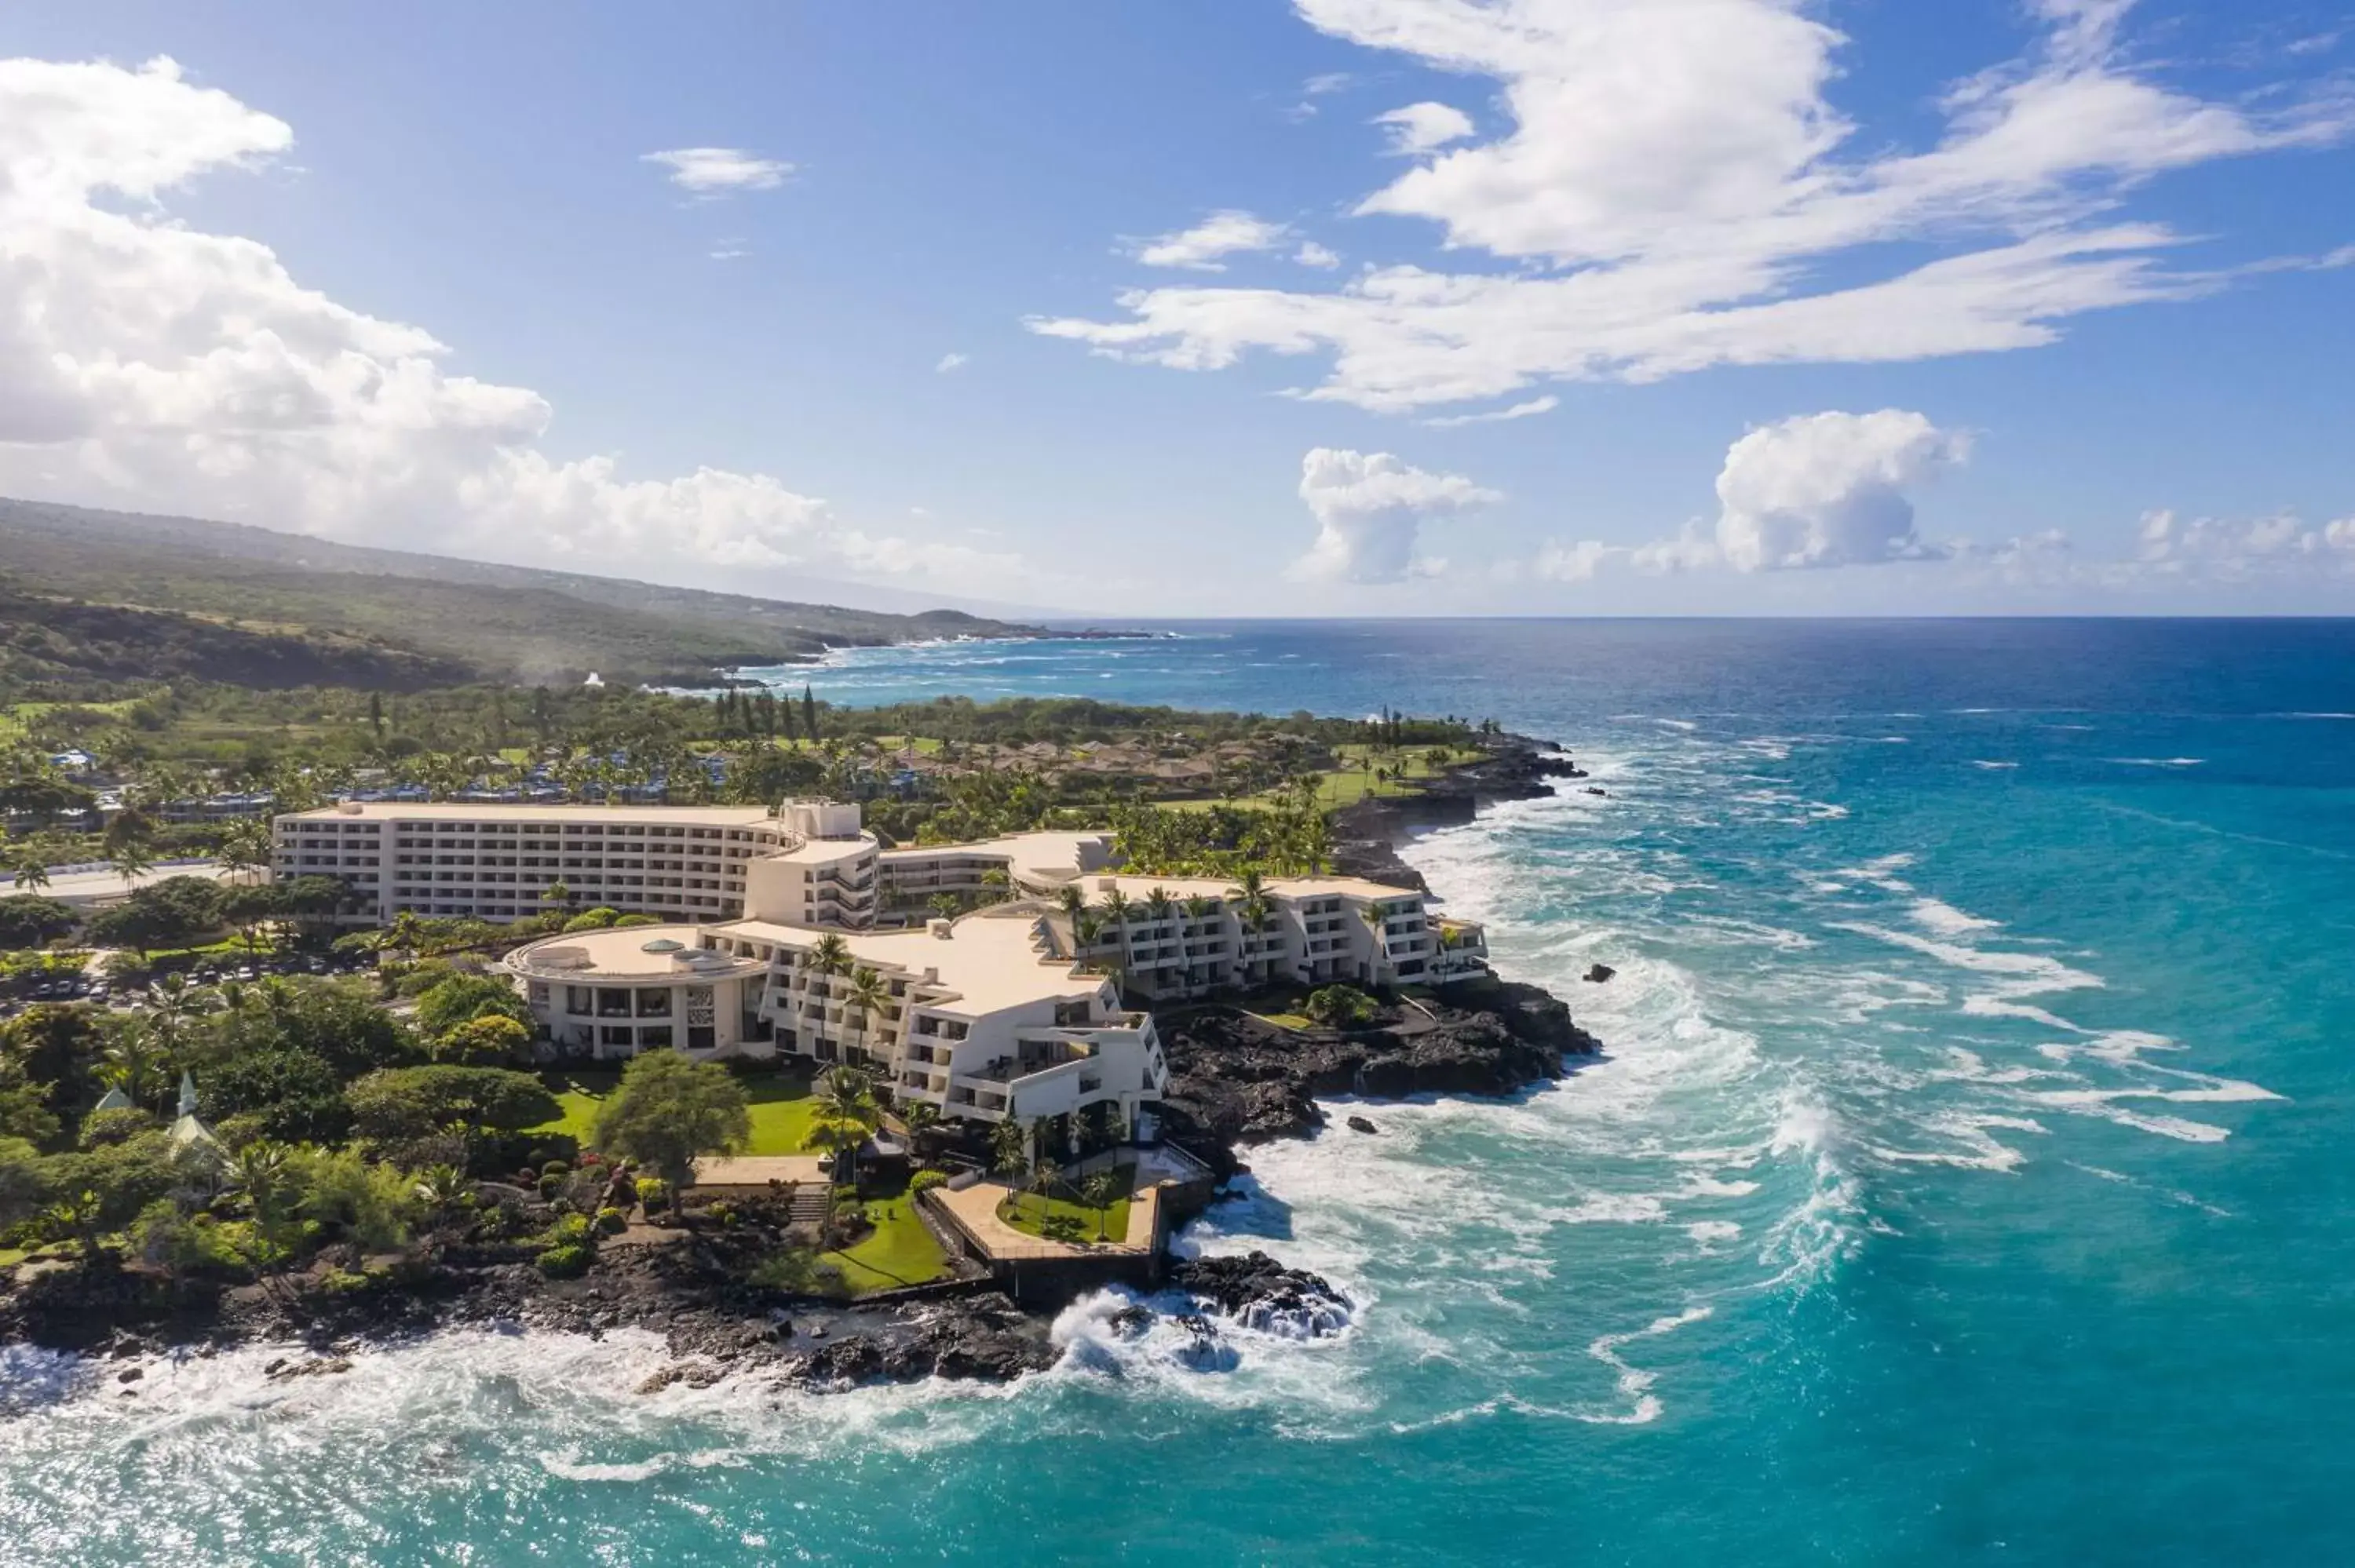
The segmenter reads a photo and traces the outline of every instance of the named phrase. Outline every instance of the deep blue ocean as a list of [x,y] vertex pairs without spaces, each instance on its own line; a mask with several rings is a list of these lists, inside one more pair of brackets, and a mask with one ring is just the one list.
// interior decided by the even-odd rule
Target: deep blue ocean
[[1030,694],[1355,715],[1391,706],[1496,719],[1565,745],[1608,791],[1513,804],[1410,851],[1453,911],[1487,920],[1499,969],[1559,990],[1610,1049],[1604,1061],[1518,1102],[1365,1106],[1382,1130],[1255,1150],[1252,1182],[1187,1238],[1209,1251],[1261,1247],[1334,1278],[1358,1304],[1340,1339],[1310,1344],[1230,1329],[1233,1365],[1198,1371],[1167,1342],[1111,1335],[1105,1298],[1064,1314],[1065,1362],[1011,1389],[928,1386],[804,1397],[739,1383],[634,1394],[662,1352],[652,1339],[464,1334],[366,1354],[348,1376],[267,1383],[264,1351],[154,1367],[130,1399],[100,1370],[15,1351],[0,1369],[0,1563],[2336,1563],[2355,1557],[2355,622],[2034,621],[1859,623],[1455,621],[1188,624],[1159,641],[979,644],[856,652],[784,677],[837,702]]

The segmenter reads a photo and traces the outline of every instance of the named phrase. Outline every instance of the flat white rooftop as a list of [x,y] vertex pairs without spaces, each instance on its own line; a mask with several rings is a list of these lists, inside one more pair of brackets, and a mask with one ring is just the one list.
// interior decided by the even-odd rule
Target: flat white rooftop
[[764,824],[782,825],[767,808],[755,806],[677,807],[563,803],[559,804],[357,801],[283,815],[281,820],[311,821],[377,821],[401,820],[490,821],[568,821],[646,824],[747,827]]
[[1107,983],[1104,977],[1076,972],[1068,959],[1044,959],[1031,942],[1036,910],[1004,907],[975,912],[954,921],[946,938],[922,928],[884,932],[827,931],[758,920],[729,922],[700,928],[716,937],[807,948],[827,935],[839,936],[857,963],[889,966],[917,976],[933,970],[939,985],[957,993],[957,1001],[923,1004],[952,1014],[982,1014],[1044,999],[1076,1000],[1095,994]]
[[700,948],[703,927],[677,924],[609,928],[556,935],[516,949],[506,959],[509,968],[538,979],[577,983],[695,983],[753,973],[764,967],[748,960],[724,959]]
[[[1141,903],[1156,886],[1180,901],[1192,896],[1229,899],[1238,885],[1232,879],[1165,876],[1158,877],[1107,873],[1087,875],[1081,883],[1092,904],[1101,904],[1104,884],[1112,885],[1133,904]],[[1297,899],[1339,895],[1371,900],[1419,898],[1436,902],[1415,888],[1345,876],[1264,877],[1263,886],[1266,894]]]

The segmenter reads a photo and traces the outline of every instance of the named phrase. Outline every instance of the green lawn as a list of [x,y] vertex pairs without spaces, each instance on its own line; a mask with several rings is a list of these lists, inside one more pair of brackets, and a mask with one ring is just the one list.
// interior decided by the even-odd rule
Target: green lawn
[[847,1249],[822,1254],[823,1261],[840,1268],[851,1293],[863,1294],[927,1282],[948,1272],[948,1259],[934,1237],[913,1211],[913,1198],[905,1195],[869,1202],[867,1213],[877,1227],[867,1239]]
[[[1084,1227],[1083,1239],[1092,1241],[1099,1235],[1099,1212],[1065,1199],[1043,1197],[1034,1192],[1019,1192],[1000,1205],[998,1217],[1018,1230],[1046,1239],[1043,1228],[1045,1221],[1060,1215],[1074,1218]],[[1124,1196],[1102,1213],[1102,1234],[1112,1243],[1124,1242],[1127,1232],[1130,1200]]]
[[[1425,758],[1429,747],[1403,747],[1393,750],[1352,744],[1335,747],[1340,766],[1317,774],[1316,805],[1327,811],[1349,806],[1369,796],[1387,797],[1409,793],[1416,781],[1430,779],[1441,770]],[[1273,792],[1227,801],[1221,798],[1156,801],[1160,810],[1203,810],[1225,804],[1271,803],[1278,797]],[[1448,766],[1478,760],[1487,754],[1473,748],[1455,748],[1449,751]],[[1373,768],[1380,768],[1395,776],[1378,780],[1373,778]]]
[[[807,1075],[795,1073],[750,1081],[744,1085],[751,1106],[751,1138],[742,1153],[758,1157],[813,1152],[807,1135],[817,1108]],[[559,1130],[576,1138],[584,1148],[593,1147],[591,1133],[597,1114],[620,1080],[617,1071],[581,1069],[552,1074],[546,1078],[562,1110],[559,1118],[530,1130]]]

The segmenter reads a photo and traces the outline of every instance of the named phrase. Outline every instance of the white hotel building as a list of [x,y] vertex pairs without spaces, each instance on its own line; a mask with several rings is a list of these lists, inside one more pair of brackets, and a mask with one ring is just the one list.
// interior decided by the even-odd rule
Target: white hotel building
[[[1168,1073],[1149,1014],[1124,1011],[1112,969],[1141,994],[1162,998],[1279,980],[1446,984],[1486,969],[1480,927],[1431,916],[1423,893],[1344,877],[1271,879],[1263,890],[1269,916],[1251,931],[1223,883],[1120,875],[1107,834],[1040,832],[969,844],[882,850],[852,805],[789,801],[773,812],[755,808],[345,804],[276,820],[276,875],[336,875],[354,889],[356,923],[386,924],[401,913],[513,921],[552,906],[546,891],[560,885],[573,905],[655,916],[666,923],[552,936],[514,949],[504,961],[556,1051],[608,1059],[668,1047],[701,1056],[784,1055],[868,1064],[889,1077],[898,1097],[932,1102],[951,1118],[1027,1120],[1109,1103],[1126,1123],[1162,1093]],[[942,894],[1005,899],[958,918],[911,920]],[[871,1014],[847,999],[856,969],[874,970],[885,997]],[[1085,945],[1055,895],[1078,885],[1095,931]],[[815,949],[830,933],[847,949],[846,972],[821,971]],[[1114,893],[1129,901],[1122,922],[1104,914]]]

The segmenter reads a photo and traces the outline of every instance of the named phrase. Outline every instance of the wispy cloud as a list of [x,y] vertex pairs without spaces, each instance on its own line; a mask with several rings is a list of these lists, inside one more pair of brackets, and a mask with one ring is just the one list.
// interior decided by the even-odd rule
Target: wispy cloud
[[672,184],[697,196],[709,199],[739,192],[774,189],[793,175],[796,166],[790,163],[759,156],[741,148],[692,147],[653,152],[643,155],[641,161],[666,167]]
[[958,352],[944,354],[936,364],[934,368],[937,374],[948,374],[957,371],[970,362],[968,355]]
[[1383,412],[1415,412],[1525,393],[1552,380],[1651,381],[1730,365],[1891,363],[2041,346],[2090,311],[2195,298],[2232,285],[2234,273],[2172,264],[2187,235],[2118,211],[2156,175],[2228,159],[2339,144],[2355,133],[2355,97],[2331,81],[2275,84],[2229,101],[2196,96],[2162,80],[2120,37],[2128,0],[2030,0],[2041,37],[2022,55],[1954,82],[1937,104],[1943,128],[1913,148],[1853,121],[1831,97],[1833,83],[1862,74],[1847,37],[1795,0],[1633,5],[1622,0],[1294,0],[1297,14],[1327,36],[1496,82],[1503,129],[1484,140],[1448,105],[1413,104],[1385,117],[1395,152],[1444,150],[1372,190],[1354,211],[1429,224],[1449,262],[1373,265],[1329,289],[1171,285],[1124,293],[1115,318],[1032,317],[1028,328],[1114,355],[1188,370],[1223,369],[1255,353],[1328,356],[1329,370],[1303,395]]
[[1461,415],[1427,418],[1421,421],[1426,427],[1439,429],[1514,420],[1548,413],[1559,407],[1560,399],[1556,395],[1548,394],[1496,410]]
[[1135,249],[1135,259],[1149,266],[1222,272],[1226,255],[1273,250],[1287,241],[1291,233],[1287,225],[1263,220],[1241,209],[1224,209],[1213,213],[1190,228],[1161,236]]

